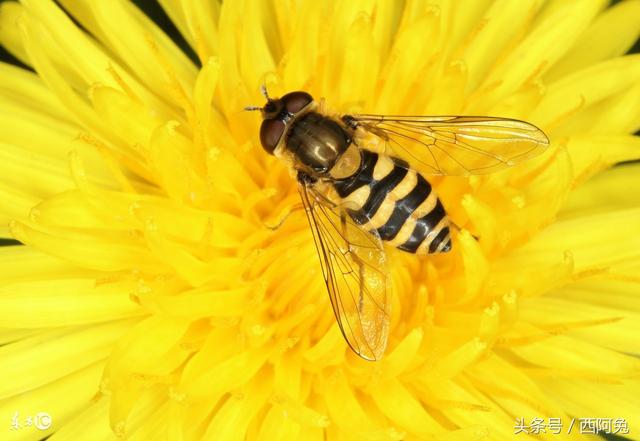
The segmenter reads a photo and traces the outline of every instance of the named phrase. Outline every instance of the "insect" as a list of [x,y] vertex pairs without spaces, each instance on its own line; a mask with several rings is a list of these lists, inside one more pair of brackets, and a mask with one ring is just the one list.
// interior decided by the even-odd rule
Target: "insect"
[[264,150],[286,162],[296,174],[301,197],[313,235],[328,292],[337,322],[347,343],[355,353],[367,360],[380,360],[386,348],[390,319],[390,286],[383,243],[417,255],[448,252],[451,248],[451,223],[442,204],[431,185],[410,163],[419,164],[426,175],[469,175],[493,172],[515,164],[538,154],[548,145],[548,139],[540,129],[526,122],[506,118],[463,116],[400,116],[364,114],[335,116],[326,114],[310,94],[303,91],[290,92],[279,98],[270,98],[264,86],[262,92],[267,101],[263,107],[246,107],[261,112],[260,140]]

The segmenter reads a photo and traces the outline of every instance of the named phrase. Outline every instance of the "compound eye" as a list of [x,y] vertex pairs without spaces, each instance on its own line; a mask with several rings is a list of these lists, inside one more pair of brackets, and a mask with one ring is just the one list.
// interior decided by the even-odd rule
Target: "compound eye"
[[278,144],[285,130],[285,125],[283,121],[275,119],[267,119],[262,122],[260,130],[260,138],[262,146],[269,154],[273,154],[274,150]]
[[290,113],[294,114],[298,112],[311,102],[314,100],[311,95],[305,92],[301,91],[296,91],[284,95],[281,99],[285,106],[286,110]]

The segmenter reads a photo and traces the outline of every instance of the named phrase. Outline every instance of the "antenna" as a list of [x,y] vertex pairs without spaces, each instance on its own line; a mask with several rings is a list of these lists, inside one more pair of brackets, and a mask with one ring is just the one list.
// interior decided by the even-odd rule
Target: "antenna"
[[[262,95],[266,98],[269,103],[273,100],[269,97],[267,90],[266,84],[263,83],[260,88]],[[243,109],[246,111],[262,111],[264,107],[256,106],[247,106]]]
[[261,91],[264,97],[269,101],[271,101],[271,99],[268,94],[266,84],[263,83],[261,86]]

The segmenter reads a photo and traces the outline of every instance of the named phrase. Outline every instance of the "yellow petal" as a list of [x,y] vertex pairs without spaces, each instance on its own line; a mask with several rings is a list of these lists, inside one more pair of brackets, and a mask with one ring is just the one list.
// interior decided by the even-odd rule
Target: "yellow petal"
[[11,220],[19,219],[23,221],[27,219],[29,211],[40,199],[0,183],[0,237],[7,238],[12,237],[8,227]]
[[183,5],[181,0],[159,0],[160,4],[171,20],[177,27],[181,35],[185,38],[192,48],[195,47],[195,34],[189,32],[186,20],[186,14],[183,10]]
[[255,439],[268,439],[276,441],[283,441],[291,439],[296,439],[300,431],[300,426],[287,417],[282,410],[275,407],[272,407],[267,413],[261,422],[260,429]]
[[319,68],[317,65],[319,53],[326,44],[326,40],[321,37],[323,27],[319,20],[313,19],[322,13],[322,4],[315,2],[306,4],[295,17],[293,28],[293,33],[290,39],[287,53],[283,60],[283,65],[281,69],[283,82],[289,85],[293,89],[303,89],[313,78],[313,72]]
[[[108,356],[114,343],[121,335],[132,327],[135,321],[128,320],[124,321],[116,321],[94,326],[74,328],[65,328],[42,332],[34,336],[2,347],[0,352],[3,362],[0,373],[5,378],[13,378],[12,382],[4,382],[0,387],[0,396],[4,399],[8,397],[29,392],[104,359]],[[68,363],[72,358],[75,363]]]
[[423,338],[424,333],[422,329],[417,328],[408,333],[407,335],[393,350],[390,354],[383,359],[382,363],[383,375],[390,378],[398,375],[408,368],[416,355]]
[[180,388],[182,392],[186,394],[187,398],[193,400],[202,400],[200,399],[216,400],[224,394],[239,387],[253,377],[258,370],[263,366],[269,354],[269,348],[262,348],[255,350],[248,350],[238,355],[229,358],[217,364],[215,369],[211,369],[194,380],[184,384]]
[[31,245],[83,267],[109,271],[116,271],[134,267],[146,271],[157,272],[162,266],[158,261],[142,244],[140,239],[136,233],[112,233],[108,235],[95,236],[81,230],[48,226],[47,233],[17,222],[12,224],[11,231],[14,236],[23,243]]
[[[78,98],[69,86],[83,94],[88,90],[89,86],[97,82],[115,88],[120,88],[120,83],[124,84],[153,109],[161,115],[172,115],[176,118],[175,110],[151,92],[131,75],[115,60],[108,57],[103,49],[98,46],[83,33],[77,29],[70,19],[51,2],[44,0],[30,0],[24,4],[28,12],[21,27],[22,37],[29,57],[39,74],[67,108],[79,119],[98,129],[98,133],[109,132],[108,128],[99,122],[86,107],[86,102]],[[46,44],[44,48],[34,43],[33,39]]]
[[209,424],[202,439],[205,440],[220,440],[227,441],[240,440],[244,438],[249,425],[255,416],[265,404],[271,391],[272,379],[268,372],[261,371],[252,381],[231,395],[229,399],[224,403]]
[[[454,441],[514,439],[514,418],[562,417],[580,413],[637,411],[630,401],[638,392],[636,346],[640,260],[637,223],[640,214],[632,166],[587,180],[615,162],[639,157],[636,139],[629,135],[640,126],[637,56],[614,58],[638,31],[632,25],[638,0],[607,9],[605,0],[505,2],[459,0],[296,2],[161,0],[201,59],[201,71],[133,3],[122,0],[60,0],[66,11],[83,25],[85,32],[53,0],[26,0],[0,9],[0,40],[34,64],[36,75],[0,66],[2,107],[0,217],[27,246],[0,248],[0,341],[4,343],[7,377],[26,369],[25,378],[0,386],[3,395],[34,397],[109,353],[102,379],[85,386],[94,392],[65,413],[55,439],[199,439],[368,440],[432,439]],[[511,116],[540,125],[553,141],[547,153],[501,173],[469,177],[428,177],[456,225],[452,252],[423,259],[398,250],[386,249],[393,286],[389,350],[380,363],[366,363],[348,348],[333,315],[305,214],[300,212],[297,184],[286,164],[264,152],[259,143],[260,114],[242,109],[264,103],[263,83],[274,97],[298,88],[327,99],[326,112],[469,113]],[[138,323],[121,336],[100,331],[126,321]],[[517,439],[587,439],[587,437],[520,434]],[[616,395],[599,408],[593,394]],[[34,432],[15,432],[16,438],[34,438]],[[77,357],[77,365],[59,362]]]
[[[144,78],[147,85],[158,95],[172,98],[173,104],[180,106],[185,104],[178,95],[190,91],[196,75],[195,67],[182,51],[146,16],[132,4],[117,0],[108,2],[100,1],[90,2],[94,15],[99,18],[98,23],[103,29],[103,33],[106,39],[104,43],[120,56],[129,68],[140,78]],[[168,88],[169,85],[182,88],[181,92]],[[108,30],[117,27],[123,31],[115,33]]]
[[[400,113],[406,111],[405,105],[420,106],[419,111],[426,111],[425,104],[420,97],[430,94],[431,90],[412,91],[410,86],[403,90],[399,90],[397,84],[405,84],[409,85],[416,81],[424,81],[421,70],[429,63],[431,63],[437,48],[435,44],[424,44],[425,41],[436,41],[440,34],[440,24],[438,15],[432,10],[427,10],[420,18],[410,25],[402,26],[399,30],[387,59],[381,64],[382,70],[380,76],[380,87],[374,95],[378,104],[371,111],[392,114]],[[418,97],[414,97],[413,93],[419,93]],[[415,69],[416,62],[420,68]]]
[[201,2],[188,0],[182,2],[181,8],[184,12],[186,26],[189,31],[187,35],[191,35],[195,43],[195,48],[202,62],[210,57],[218,54],[218,22],[220,14],[221,5],[216,2]]
[[428,434],[436,434],[442,431],[441,427],[431,415],[427,413],[415,396],[403,385],[396,379],[381,382],[370,387],[371,398],[379,409],[395,424],[400,428],[409,432],[416,436],[428,436]]
[[[38,76],[26,70],[4,63],[0,63],[0,74],[5,79],[0,86],[0,95],[14,103],[21,111],[30,110],[37,110],[36,114],[43,113],[49,116],[55,121],[73,122],[72,116],[44,84]],[[2,4],[0,8],[11,5],[15,5],[18,3],[8,2]],[[18,103],[23,105],[18,107]]]
[[522,4],[516,4],[508,0],[497,0],[489,7],[469,38],[468,42],[463,46],[461,58],[467,67],[469,74],[467,92],[473,91],[484,77],[487,71],[491,68],[499,54],[505,47],[522,29],[527,27],[535,13],[542,5],[542,1],[530,2],[525,9]]
[[[537,326],[543,326],[548,329],[555,329],[566,330],[567,335],[575,338],[593,343],[606,348],[636,353],[640,351],[640,345],[634,337],[640,330],[640,314],[636,312],[604,307],[591,304],[585,302],[576,306],[572,300],[544,297],[535,301],[535,308],[531,308],[531,301],[524,301],[521,306],[522,318]],[[571,291],[573,287],[569,286],[565,289]],[[606,291],[601,295],[607,295]]]
[[[636,375],[640,369],[640,363],[634,357],[606,349],[586,341],[563,335],[558,335],[545,339],[511,347],[510,350],[523,359],[536,365],[553,369],[558,377],[562,372],[566,372],[562,377],[580,376],[582,372],[589,378],[597,380],[600,378],[604,381],[617,378],[622,379]],[[533,331],[535,327],[528,327],[529,332]],[[598,360],[607,360],[607,363],[602,363]]]
[[261,31],[265,25],[268,11],[267,6],[264,2],[256,0],[246,0],[245,3],[238,12],[242,18],[238,23],[244,30],[244,34],[241,33],[239,53],[240,61],[239,66],[240,72],[246,83],[250,85],[259,85],[265,72],[272,72],[276,69],[276,64],[272,50],[274,47],[268,39],[268,31]]
[[[44,412],[50,416],[50,428],[45,430],[36,429],[34,425],[14,431],[8,431],[2,436],[10,441],[19,440],[39,439],[54,432],[58,427],[62,427],[78,412],[85,408],[87,404],[96,394],[98,390],[97,386],[104,363],[98,362],[84,368],[35,390],[28,394],[23,394],[4,400],[0,404],[0,419],[11,422],[17,411],[20,422],[24,425],[26,416],[31,416],[35,419],[38,414]],[[46,423],[47,419],[41,419],[42,423]],[[64,395],[64,399],[59,398]]]
[[554,64],[567,51],[598,12],[606,3],[601,0],[585,0],[577,2],[563,3],[548,14],[539,16],[533,28],[525,38],[499,63],[487,77],[479,92],[483,94],[483,104],[495,102],[514,91],[534,75],[542,72]]
[[198,121],[198,126],[197,128],[200,133],[196,133],[195,144],[201,144],[199,148],[215,149],[219,146],[225,146],[232,145],[232,140],[222,116],[219,110],[219,104],[216,92],[220,75],[220,63],[218,58],[209,58],[206,62],[198,75],[193,92],[196,117]]
[[[637,297],[637,280],[616,280],[615,276],[610,277],[603,277],[580,281],[562,289],[554,292],[554,297],[572,300],[579,298],[584,298],[584,302],[588,304],[601,306],[607,309],[613,309],[619,311],[623,314],[627,310],[638,311],[637,307],[640,303]],[[616,316],[622,316],[619,314],[613,314]]]
[[[589,115],[588,122],[593,123],[588,131],[591,133],[600,133],[604,134],[613,133],[627,133],[631,134],[637,131],[640,127],[640,85],[635,85],[624,93],[607,99],[599,105],[608,110],[599,118],[594,115]],[[602,110],[600,109],[594,109],[594,113]]]
[[[571,195],[560,214],[561,218],[570,217],[587,216],[594,213],[619,210],[628,207],[636,207],[640,205],[640,201],[635,193],[627,190],[636,184],[635,176],[640,172],[640,164],[627,164],[622,166],[615,167],[597,175],[576,189]],[[640,154],[640,142],[635,148]],[[609,148],[614,147],[614,143],[608,143]]]
[[29,247],[19,246],[4,246],[0,248],[0,257],[4,270],[0,275],[0,284],[4,285],[9,282],[20,281],[25,281],[58,278],[90,277],[96,275],[96,273],[81,267],[71,265],[63,260]]
[[181,378],[183,383],[188,384],[207,372],[211,366],[221,362],[240,351],[241,339],[236,327],[228,326],[218,326],[211,331],[199,351],[187,362]]
[[[224,291],[202,288],[189,292],[184,292],[179,296],[153,296],[148,301],[158,306],[159,310],[172,317],[188,317],[194,319],[213,316],[218,317],[226,317],[241,316],[257,305],[263,297],[257,288],[252,286]],[[193,314],[194,307],[198,310],[198,315]]]
[[348,27],[340,41],[340,45],[330,46],[329,58],[336,61],[331,63],[332,68],[326,74],[323,90],[328,91],[337,85],[336,95],[341,97],[341,101],[335,104],[340,105],[347,111],[351,110],[348,106],[355,102],[359,97],[371,95],[373,89],[376,83],[380,60],[373,36],[373,25],[370,16],[361,13]]
[[19,23],[24,12],[24,7],[17,2],[3,2],[0,5],[0,42],[8,51],[22,62],[28,65],[31,64],[23,43],[20,36]]
[[545,81],[552,82],[577,70],[607,59],[623,55],[633,44],[640,34],[638,24],[640,20],[640,2],[636,0],[631,0],[618,3],[607,9],[594,20],[564,57],[545,74]]
[[70,279],[48,280],[42,281],[16,282],[3,285],[0,289],[0,303],[2,307],[0,314],[0,326],[7,327],[30,328],[65,326],[87,324],[116,319],[141,316],[145,313],[132,301],[124,288],[128,285],[111,284],[95,286],[95,279]]
[[67,423],[62,426],[51,436],[50,440],[64,441],[73,439],[79,441],[102,440],[115,441],[118,439],[109,426],[108,417],[108,403],[106,398],[104,397],[96,401],[90,401],[89,405],[72,416]]
[[366,433],[368,428],[372,428],[372,422],[359,402],[358,398],[353,392],[349,385],[342,371],[336,371],[325,379],[325,385],[323,397],[332,420],[339,428],[353,435],[359,434],[363,434],[366,440]]
[[629,86],[635,84],[640,73],[640,55],[630,55],[602,62],[582,69],[555,82],[548,86],[545,96],[531,116],[531,120],[543,127],[556,125],[580,110],[603,99],[627,90]]
[[[518,250],[516,254],[550,252],[554,252],[559,255],[567,251],[571,253],[575,261],[575,267],[577,271],[598,268],[623,268],[636,258],[640,243],[640,225],[635,221],[640,213],[640,208],[629,209],[596,214],[586,217],[578,217],[559,222],[544,230],[525,246]],[[585,235],[586,230],[589,234]]]
[[[570,415],[600,415],[604,418],[625,419],[630,430],[640,424],[640,408],[635,397],[640,391],[640,386],[637,381],[627,382],[623,384],[606,384],[582,381],[578,379],[565,378],[559,379],[548,378],[541,383],[546,389],[556,391],[559,401],[567,410]],[[587,397],[598,396],[607,397],[607,400],[594,400]]]
[[578,135],[570,138],[567,143],[567,148],[572,160],[574,172],[574,184],[579,184],[598,172],[618,162],[633,160],[640,156],[640,141],[637,137],[620,135],[616,136],[596,135],[587,137]]
[[[67,190],[74,187],[69,171],[67,153],[73,146],[71,142],[74,136],[67,130],[48,130],[40,128],[37,132],[33,131],[38,118],[27,119],[7,117],[2,117],[3,124],[11,125],[11,131],[5,131],[7,138],[9,133],[21,133],[11,138],[15,144],[10,144],[0,141],[2,145],[0,152],[2,156],[0,172],[4,176],[3,181],[7,184],[34,198],[42,199],[55,193]],[[90,170],[99,170],[88,179],[94,183],[104,184],[111,186],[111,181],[107,180],[102,167],[96,160],[95,153],[85,148],[80,154],[88,159]],[[50,147],[49,152],[45,153],[41,151],[46,144]],[[31,132],[31,136],[26,135]]]
[[113,88],[97,86],[92,88],[90,96],[92,103],[97,114],[104,122],[113,127],[117,127],[118,136],[126,140],[128,145],[138,151],[138,153],[143,154],[147,152],[149,148],[149,144],[152,132],[162,122],[149,113],[147,108],[133,98]]
[[158,176],[159,182],[168,192],[173,199],[180,202],[187,202],[192,201],[198,204],[200,200],[208,197],[202,177],[198,172],[191,167],[190,160],[192,145],[184,135],[178,132],[179,124],[175,121],[171,121],[154,130],[150,143],[150,160]]

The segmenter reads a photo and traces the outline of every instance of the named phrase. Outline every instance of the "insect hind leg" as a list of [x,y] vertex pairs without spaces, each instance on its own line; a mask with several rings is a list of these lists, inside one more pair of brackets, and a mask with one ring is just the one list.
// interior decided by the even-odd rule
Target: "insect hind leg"
[[263,221],[263,226],[268,229],[272,231],[277,231],[294,212],[301,210],[305,208],[302,203],[298,203],[288,210],[288,212],[283,216],[281,216],[279,221],[274,225],[269,225]]
[[[449,219],[449,226],[454,229],[460,234],[462,230],[462,227],[461,227]],[[474,234],[470,235],[477,241],[481,240],[480,239],[479,236],[473,235]]]
[[[358,265],[358,269],[359,275],[361,280],[364,280],[365,274],[365,264],[355,251],[348,239],[348,234],[346,214],[343,211],[340,216],[340,220],[342,235],[344,239],[347,244],[347,249],[345,254],[348,254],[354,262]],[[364,309],[364,284],[360,284],[358,292],[358,310],[361,314]]]

